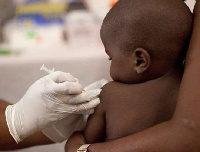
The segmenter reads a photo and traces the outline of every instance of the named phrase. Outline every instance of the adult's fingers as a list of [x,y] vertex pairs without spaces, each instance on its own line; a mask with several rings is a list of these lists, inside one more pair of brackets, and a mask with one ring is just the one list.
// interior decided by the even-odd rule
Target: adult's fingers
[[85,89],[85,91],[97,89],[101,89],[104,85],[108,83],[109,81],[105,79],[101,79],[103,80],[100,80],[91,84],[83,89]]
[[70,100],[69,100],[64,103],[73,104],[79,104],[84,103],[88,101],[92,101],[93,100],[99,96],[102,90],[100,89],[94,89],[96,90],[91,90],[81,93],[82,94],[72,96]]
[[62,104],[57,110],[58,113],[62,113],[64,114],[68,113],[79,114],[83,114],[87,113],[91,112],[89,113],[95,112],[90,109],[94,109],[97,105],[98,106],[100,102],[100,99],[98,98],[96,99],[95,99],[89,102],[83,104],[77,105]]
[[75,78],[69,73],[61,72],[62,71],[57,71],[53,73],[46,76],[46,77],[50,79],[56,83],[60,83],[68,81],[71,82],[75,82],[79,81]]
[[89,102],[82,104],[78,106],[77,111],[79,113],[83,113],[98,106],[100,103],[100,99],[98,98],[95,99]]
[[84,111],[80,114],[89,115],[90,115],[94,113],[95,111],[94,107],[93,109],[90,109],[86,111]]
[[81,93],[83,88],[82,87],[80,83],[76,82],[71,82],[65,81],[67,82],[60,83],[56,83],[51,86],[53,91],[58,94],[68,95],[72,95],[79,94]]

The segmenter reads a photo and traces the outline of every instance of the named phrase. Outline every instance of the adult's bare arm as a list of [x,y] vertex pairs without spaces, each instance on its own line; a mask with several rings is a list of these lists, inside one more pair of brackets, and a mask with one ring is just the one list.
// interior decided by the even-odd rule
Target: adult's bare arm
[[15,142],[11,135],[10,134],[7,126],[5,114],[5,110],[6,108],[9,104],[3,101],[0,101],[0,125],[1,123],[0,128],[0,147],[5,147],[5,146],[14,144]]
[[194,16],[194,25],[193,32],[187,56],[186,63],[185,71],[178,100],[177,108],[174,116],[171,121],[166,122],[146,130],[135,135],[133,135],[114,141],[103,143],[94,144],[89,147],[89,152],[101,152],[99,151],[110,152],[114,151],[117,152],[200,152],[200,33],[199,29],[200,25],[200,3],[198,0],[195,7]]

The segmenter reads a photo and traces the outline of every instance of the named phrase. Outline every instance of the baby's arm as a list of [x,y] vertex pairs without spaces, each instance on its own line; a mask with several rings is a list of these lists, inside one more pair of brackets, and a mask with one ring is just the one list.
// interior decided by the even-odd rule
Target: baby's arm
[[[84,137],[87,143],[91,144],[94,143],[101,142],[105,141],[106,135],[106,129],[105,112],[103,104],[104,102],[101,97],[100,100],[101,98],[101,102],[100,104],[96,109],[94,114],[89,117],[86,127],[84,131]],[[104,91],[101,94],[102,97]]]
[[106,129],[105,114],[105,110],[104,105],[106,97],[105,96],[105,90],[106,92],[105,86],[102,90],[100,97],[101,102],[97,108],[95,109],[95,113],[89,117],[86,127],[84,131],[85,132],[77,132],[72,135],[68,141],[65,147],[66,152],[74,152],[82,145],[86,144],[90,144],[94,143],[101,142],[105,141],[106,135]]

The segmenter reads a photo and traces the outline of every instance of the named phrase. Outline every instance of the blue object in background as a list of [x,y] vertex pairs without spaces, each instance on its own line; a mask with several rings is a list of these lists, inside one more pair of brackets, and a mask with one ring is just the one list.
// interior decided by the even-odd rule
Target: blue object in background
[[26,4],[30,3],[41,2],[45,2],[47,0],[27,0],[26,3]]
[[61,25],[65,22],[64,21],[61,17],[52,17],[52,15],[48,15],[50,16],[46,15],[46,16],[39,14],[28,14],[26,15],[20,15],[18,18],[19,23],[26,23],[28,21],[32,23],[30,24],[43,25],[56,24]]

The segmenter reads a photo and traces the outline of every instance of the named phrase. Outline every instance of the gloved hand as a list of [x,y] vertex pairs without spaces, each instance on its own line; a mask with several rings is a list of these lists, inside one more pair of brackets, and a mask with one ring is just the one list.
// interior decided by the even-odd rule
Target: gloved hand
[[[65,118],[51,125],[43,130],[42,131],[45,135],[53,141],[56,142],[62,142],[66,140],[71,136],[73,132],[78,131],[82,131],[85,127],[88,115],[86,114],[90,114],[94,113],[94,109],[96,104],[100,103],[98,96],[99,96],[101,89],[104,85],[108,83],[108,81],[103,79],[101,80],[96,82],[90,85],[83,89],[86,91],[79,95],[74,95],[67,103],[74,104],[86,103],[91,104],[92,102],[92,106],[87,107],[86,105],[82,106],[83,105],[80,105],[81,109],[85,109],[86,110],[81,112],[85,115],[78,115],[72,114]],[[79,111],[76,112],[80,113]],[[90,107],[94,106],[93,107],[93,108]]]
[[[7,107],[5,114],[6,114],[6,119],[10,133],[18,144],[21,141],[25,138],[43,129],[49,125],[70,115],[70,113],[78,112],[82,113],[86,110],[80,106],[65,104],[71,97],[71,95],[78,94],[82,93],[82,86],[77,81],[74,77],[67,73],[61,72],[55,72],[42,78],[34,83],[28,90],[21,100],[17,103],[13,105]],[[92,103],[83,105],[84,107],[88,107],[88,109],[92,108],[98,104],[93,102]]]

